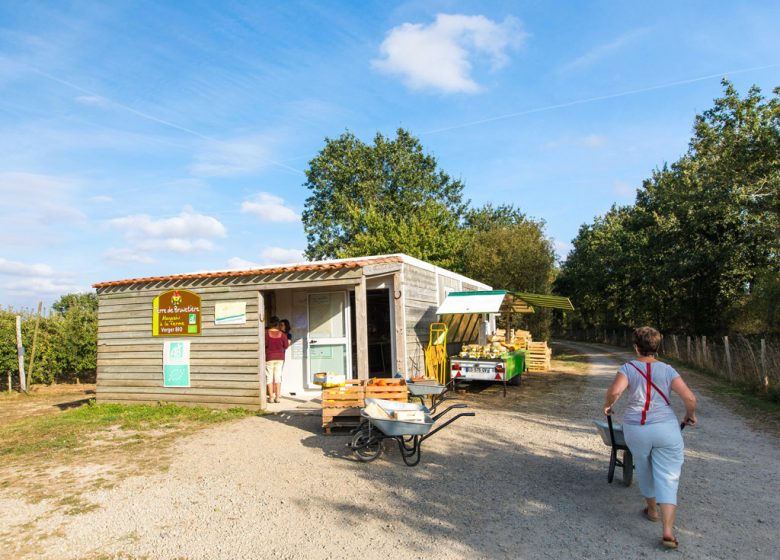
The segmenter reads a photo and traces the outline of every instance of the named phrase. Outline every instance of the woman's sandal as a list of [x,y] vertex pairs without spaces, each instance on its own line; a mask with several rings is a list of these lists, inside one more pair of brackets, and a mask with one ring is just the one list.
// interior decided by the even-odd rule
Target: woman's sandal
[[643,511],[643,513],[648,520],[652,522],[657,522],[659,519],[657,514],[654,516],[650,515],[649,508],[645,507]]
[[679,541],[676,537],[675,538],[669,539],[663,538],[662,541],[663,546],[670,549],[677,549],[679,545]]

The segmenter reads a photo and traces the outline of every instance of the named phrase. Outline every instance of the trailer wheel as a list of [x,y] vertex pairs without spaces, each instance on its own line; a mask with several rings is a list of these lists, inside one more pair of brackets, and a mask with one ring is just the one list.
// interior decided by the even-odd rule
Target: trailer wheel
[[514,386],[520,386],[521,384],[521,377],[523,377],[519,374],[509,380],[508,384]]

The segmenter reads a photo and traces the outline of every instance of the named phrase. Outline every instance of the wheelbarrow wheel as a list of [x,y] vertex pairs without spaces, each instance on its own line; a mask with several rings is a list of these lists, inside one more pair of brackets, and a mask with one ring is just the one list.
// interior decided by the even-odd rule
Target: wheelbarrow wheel
[[617,451],[612,447],[610,458],[608,474],[607,481],[608,479],[608,483],[612,483],[614,478],[614,474],[617,461]]
[[633,458],[631,452],[628,450],[624,450],[622,459],[623,467],[623,484],[627,487],[631,485],[633,476]]
[[369,434],[369,430],[362,430],[354,435],[351,444],[351,448],[360,461],[365,462],[371,462],[378,458],[382,452],[382,444],[381,440]]

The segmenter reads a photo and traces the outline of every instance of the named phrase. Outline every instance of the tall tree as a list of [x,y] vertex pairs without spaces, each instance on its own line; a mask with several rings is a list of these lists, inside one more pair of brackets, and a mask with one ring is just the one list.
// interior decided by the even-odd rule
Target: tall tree
[[[540,293],[550,293],[555,273],[555,257],[552,244],[545,234],[543,222],[529,219],[517,208],[511,205],[493,206],[489,204],[481,208],[472,209],[467,212],[464,221],[464,248],[462,258],[462,269],[465,274],[499,289]],[[540,309],[534,314],[523,318],[527,326],[536,338],[546,338],[549,333],[550,314]]]
[[377,134],[372,145],[365,144],[352,133],[346,132],[336,139],[326,139],[325,146],[309,164],[306,185],[311,194],[306,201],[302,218],[308,242],[306,256],[311,259],[342,258],[371,254],[402,252],[446,267],[455,265],[462,238],[459,234],[460,217],[466,209],[462,196],[463,184],[439,169],[435,157],[425,153],[419,140],[403,129],[398,129],[393,139]]
[[[564,265],[558,288],[578,291],[582,322],[587,326],[637,325],[648,321],[666,330],[711,334],[726,332],[742,312],[756,319],[755,305],[748,305],[751,299],[762,298],[772,305],[778,278],[778,255],[780,251],[780,114],[780,88],[774,91],[776,97],[766,102],[754,86],[742,99],[730,83],[723,81],[724,96],[715,100],[713,108],[697,117],[688,152],[672,165],[657,169],[638,192],[635,204],[616,214],[615,209],[589,226],[583,227],[574,243],[576,249]],[[769,313],[764,327],[770,329],[774,314]],[[609,238],[604,251],[603,233]]]

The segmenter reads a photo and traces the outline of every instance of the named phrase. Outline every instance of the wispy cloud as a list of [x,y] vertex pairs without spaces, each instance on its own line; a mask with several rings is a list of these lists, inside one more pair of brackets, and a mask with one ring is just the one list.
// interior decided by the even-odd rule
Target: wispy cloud
[[0,207],[0,217],[11,222],[24,221],[28,226],[32,223],[46,227],[56,223],[83,223],[87,217],[75,204],[79,194],[79,187],[75,181],[65,178],[49,175],[25,172],[0,172],[0,199],[3,203]]
[[560,70],[564,72],[584,69],[616,53],[646,36],[650,32],[651,28],[639,28],[641,29],[632,30],[622,34],[612,41],[594,47],[587,52],[562,66]]
[[271,165],[269,146],[273,145],[274,141],[271,137],[257,135],[222,141],[206,141],[190,168],[192,174],[207,176],[232,176],[253,173]]
[[589,135],[573,137],[567,136],[546,142],[541,145],[542,150],[553,150],[568,147],[586,148],[592,150],[603,148],[607,143],[607,139],[603,136],[596,134],[589,134]]
[[243,202],[241,206],[241,212],[255,215],[264,221],[277,222],[293,222],[301,220],[299,214],[287,206],[283,198],[277,196],[266,192],[262,192],[255,195],[248,200]]
[[633,198],[636,194],[636,188],[629,183],[624,181],[615,181],[613,185],[613,191],[618,197],[625,198]]
[[153,218],[146,214],[132,215],[108,221],[109,226],[124,232],[124,237],[129,244],[127,248],[112,249],[105,255],[109,260],[129,262],[151,262],[149,252],[158,252],[193,253],[210,251],[215,248],[214,239],[226,237],[227,232],[223,224],[215,218],[195,212],[192,208],[186,207],[179,216],[167,218]]
[[475,57],[486,56],[493,71],[508,63],[508,50],[521,46],[528,36],[520,27],[519,21],[509,16],[502,23],[495,22],[481,15],[477,16],[438,14],[434,22],[428,25],[412,23],[405,23],[390,30],[380,47],[382,58],[372,60],[372,67],[387,74],[400,76],[407,87],[417,90],[429,89],[447,93],[476,93],[482,88],[471,76]]
[[56,271],[49,265],[38,263],[27,263],[0,258],[0,289],[14,295],[23,296],[38,296],[42,297],[80,291],[87,289],[73,280],[73,275]]

